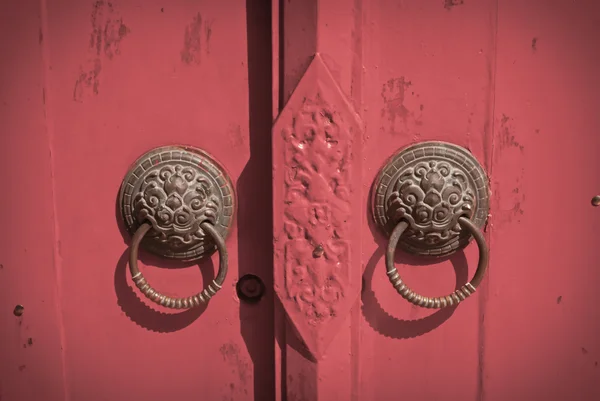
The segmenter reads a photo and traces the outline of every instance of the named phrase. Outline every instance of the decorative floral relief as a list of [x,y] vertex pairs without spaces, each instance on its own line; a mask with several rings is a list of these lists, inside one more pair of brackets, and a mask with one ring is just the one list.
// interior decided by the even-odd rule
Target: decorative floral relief
[[431,245],[441,245],[459,235],[461,231],[458,221],[460,216],[469,215],[474,208],[475,193],[471,187],[467,175],[459,169],[454,168],[449,162],[432,160],[419,162],[413,167],[407,169],[398,177],[388,200],[388,212],[397,220],[404,218],[410,222],[410,227],[405,236],[406,241],[411,239]]
[[453,144],[437,141],[416,143],[400,150],[391,158],[381,170],[374,184],[371,206],[376,223],[388,236],[401,219],[409,222],[409,227],[399,240],[399,246],[412,254],[437,257],[448,255],[466,246],[473,237],[457,223],[462,216],[468,217],[479,229],[483,227],[487,218],[489,207],[488,179],[483,168],[469,150]]
[[350,223],[350,132],[330,106],[318,94],[314,100],[305,99],[301,108],[295,116],[291,125],[283,130],[285,144],[286,187],[284,216],[284,230],[287,237],[285,245],[285,287],[288,295],[306,317],[309,325],[316,325],[326,322],[336,315],[338,305],[345,295],[344,291],[348,276],[350,248],[347,238]]
[[213,193],[213,183],[197,169],[179,164],[175,164],[154,168],[147,172],[142,184],[133,201],[134,208],[137,212],[138,221],[148,220],[154,228],[149,235],[170,248],[189,249],[205,241],[205,235],[200,227],[201,223],[208,220],[215,225],[220,206],[219,197]]
[[131,166],[123,181],[119,195],[121,214],[127,229],[132,235],[139,229],[142,223],[150,223],[152,227],[140,245],[147,251],[165,258],[189,262],[203,259],[216,251],[215,240],[200,227],[203,222],[209,222],[222,238],[226,238],[230,231],[236,204],[234,189],[230,179],[220,164],[208,154],[200,149],[180,145],[159,147],[146,152]]

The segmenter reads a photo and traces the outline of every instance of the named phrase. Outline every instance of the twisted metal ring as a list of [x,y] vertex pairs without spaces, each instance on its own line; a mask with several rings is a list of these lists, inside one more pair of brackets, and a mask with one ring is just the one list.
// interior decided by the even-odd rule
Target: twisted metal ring
[[133,281],[137,287],[147,298],[156,303],[163,306],[174,309],[187,309],[197,307],[205,303],[217,293],[221,288],[226,276],[228,268],[228,254],[224,240],[210,223],[204,222],[199,226],[213,238],[219,254],[219,268],[215,279],[204,289],[196,295],[182,298],[174,298],[161,294],[148,284],[138,267],[138,257],[139,247],[142,240],[147,233],[153,226],[148,223],[142,223],[133,236],[130,252],[129,261],[129,266]]
[[474,293],[481,282],[488,266],[489,256],[489,251],[484,237],[482,233],[472,221],[463,216],[458,219],[459,225],[473,236],[479,248],[479,260],[477,269],[472,280],[450,294],[446,296],[438,297],[426,297],[416,293],[407,286],[403,281],[394,265],[394,254],[400,238],[410,224],[405,220],[401,220],[396,226],[392,232],[389,240],[385,257],[387,274],[390,281],[400,295],[413,304],[422,307],[439,309],[451,306],[456,305]]

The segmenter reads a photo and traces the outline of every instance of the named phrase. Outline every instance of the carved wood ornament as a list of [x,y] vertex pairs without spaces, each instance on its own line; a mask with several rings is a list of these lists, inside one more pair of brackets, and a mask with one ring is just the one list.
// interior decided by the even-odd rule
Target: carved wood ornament
[[361,170],[360,149],[362,132],[360,120],[341,91],[319,55],[317,54],[274,125],[273,131],[275,254],[275,290],[290,319],[312,355],[320,359],[360,291],[360,219],[357,214],[361,212],[360,179]]

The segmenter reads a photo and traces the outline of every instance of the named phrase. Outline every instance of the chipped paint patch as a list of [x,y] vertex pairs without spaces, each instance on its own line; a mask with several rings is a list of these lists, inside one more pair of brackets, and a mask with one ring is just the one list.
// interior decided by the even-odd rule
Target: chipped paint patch
[[187,64],[200,64],[201,60],[201,55],[202,43],[201,39],[202,27],[202,17],[199,12],[193,19],[193,21],[185,28],[184,41],[184,45],[181,54],[181,61]]
[[504,194],[501,199],[494,197],[492,213],[493,216],[492,223],[494,227],[499,228],[513,221],[519,223],[524,213],[523,205],[525,200],[525,192],[522,188],[525,170],[523,161],[525,148],[517,139],[516,130],[514,120],[507,115],[503,114],[501,118],[496,121],[494,148],[494,165],[509,163],[514,167],[509,168],[510,173],[502,175],[502,180],[495,178],[492,185],[495,193],[500,193]]
[[422,115],[425,108],[423,104],[418,105],[419,110],[416,115],[408,106],[406,102],[420,96],[410,89],[413,84],[403,76],[400,77],[390,79],[382,85],[381,95],[384,105],[381,111],[382,123],[382,131],[394,134],[406,134],[414,126],[418,126],[422,125]]
[[93,67],[84,68],[80,66],[80,74],[75,84],[73,98],[75,101],[82,102],[85,97],[90,94],[98,95],[100,82],[99,78],[102,67],[101,59],[95,59],[93,62]]
[[112,3],[102,0],[98,0],[94,3],[90,18],[92,29],[89,42],[89,58],[80,68],[79,75],[74,85],[73,100],[81,103],[86,97],[98,95],[100,84],[100,74],[102,70],[102,64],[104,59],[112,60],[116,56],[121,54],[121,41],[130,33],[130,29],[123,23],[123,19],[116,11]]
[[513,122],[511,118],[503,114],[500,123],[500,130],[496,144],[499,148],[499,150],[505,150],[510,148],[514,148],[518,149],[522,152],[524,150],[524,146],[519,143],[516,139],[515,134],[515,128]]
[[444,7],[446,10],[450,10],[456,6],[462,5],[464,4],[464,0],[444,0]]
[[239,383],[244,386],[249,382],[250,376],[250,365],[247,361],[243,360],[240,354],[241,350],[238,344],[232,343],[226,343],[221,346],[219,350],[225,362],[232,367],[232,373],[236,373],[239,379]]
[[241,349],[239,345],[232,342],[221,345],[219,350],[225,363],[231,367],[231,373],[238,377],[228,384],[223,388],[224,394],[222,400],[233,401],[246,397],[248,393],[248,386],[251,382],[252,370],[252,365],[241,356]]
[[212,29],[213,21],[209,20],[205,22],[205,27],[206,47],[206,55],[210,54],[210,41],[212,36],[213,28]]
[[197,13],[190,24],[185,28],[184,37],[184,44],[180,54],[182,62],[189,65],[195,64],[197,65],[201,64],[203,51],[207,56],[210,52],[210,42],[213,32],[213,20],[204,20],[201,14]]

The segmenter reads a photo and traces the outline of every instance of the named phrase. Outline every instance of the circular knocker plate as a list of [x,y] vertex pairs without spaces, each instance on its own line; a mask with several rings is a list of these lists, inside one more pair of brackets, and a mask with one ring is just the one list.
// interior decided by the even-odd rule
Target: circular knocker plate
[[133,235],[142,224],[150,224],[151,228],[141,242],[141,247],[158,256],[185,261],[195,261],[211,254],[218,248],[213,236],[204,228],[208,222],[214,229],[216,234],[225,240],[229,232],[235,208],[234,190],[231,182],[224,170],[210,155],[196,148],[180,146],[164,146],[146,153],[134,163],[125,177],[120,191],[119,200],[122,217],[129,232]]
[[404,250],[415,255],[438,256],[447,255],[466,246],[473,237],[469,231],[461,229],[459,218],[468,217],[476,229],[481,229],[485,223],[489,209],[489,200],[488,179],[483,169],[476,159],[464,148],[448,143],[435,141],[416,144],[403,149],[391,158],[380,172],[373,188],[372,211],[376,224],[389,236],[400,221],[404,219],[408,224],[405,231],[399,239],[399,246]]

